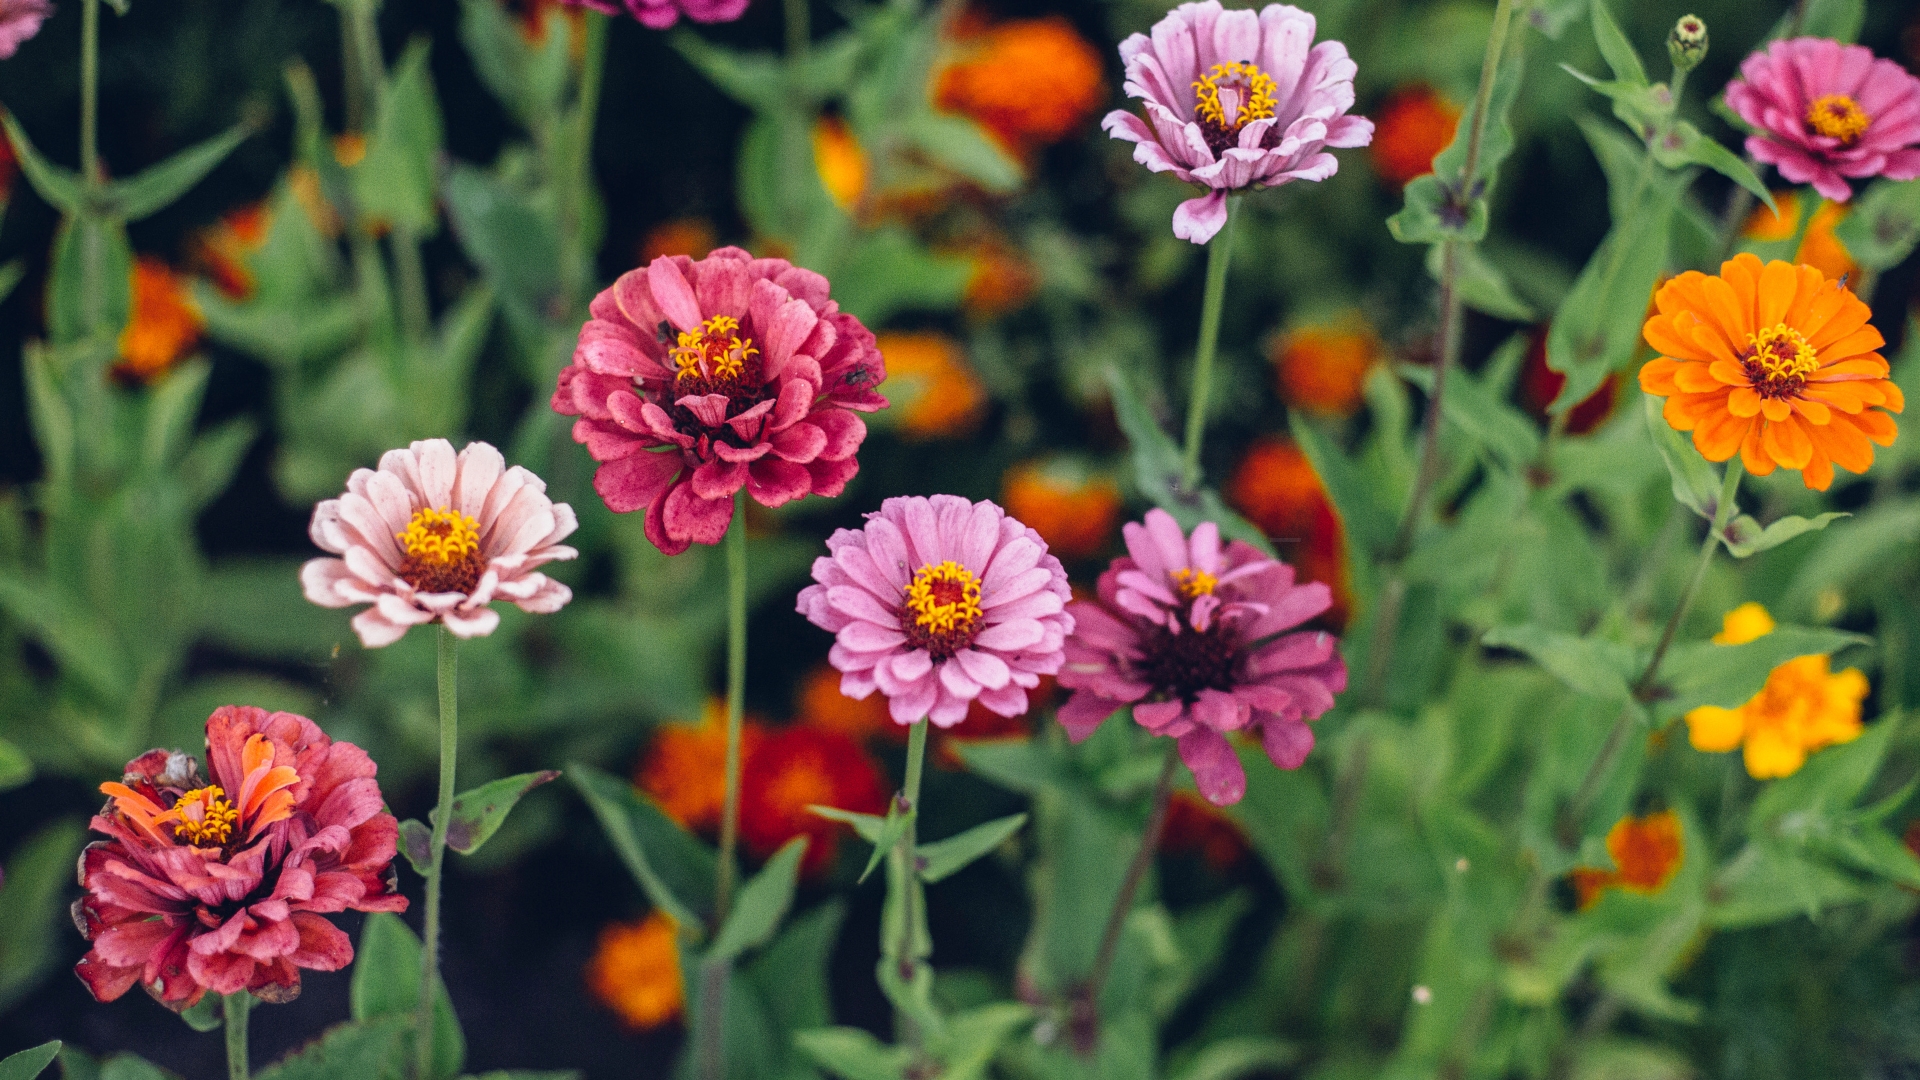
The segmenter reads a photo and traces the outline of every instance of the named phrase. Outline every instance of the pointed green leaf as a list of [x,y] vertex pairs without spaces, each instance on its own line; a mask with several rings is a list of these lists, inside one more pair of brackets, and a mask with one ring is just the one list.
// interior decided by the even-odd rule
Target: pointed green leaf
[[1832,521],[1853,515],[1843,512],[1826,512],[1809,519],[1793,515],[1785,515],[1763,528],[1749,515],[1740,515],[1727,525],[1722,536],[1728,551],[1736,558],[1746,558],[1754,554],[1769,550],[1806,533],[1824,530]]
[[1799,770],[1766,786],[1755,800],[1748,814],[1749,830],[1756,835],[1773,835],[1780,826],[1806,823],[1810,820],[1840,821],[1866,791],[1883,764],[1900,718],[1898,713],[1867,726],[1864,732],[1851,742],[1813,752]]
[[[1532,308],[1516,294],[1504,273],[1484,256],[1476,246],[1458,245],[1455,252],[1456,264],[1455,286],[1463,303],[1471,309],[1513,322],[1532,322],[1536,318]],[[1442,246],[1436,244],[1429,248],[1426,264],[1429,275],[1436,281],[1441,280],[1443,265]]]
[[133,176],[108,183],[103,192],[105,204],[113,215],[123,221],[138,221],[172,204],[195,185],[253,133],[253,124],[240,123],[221,134],[180,152]]
[[554,770],[543,770],[499,779],[460,795],[455,799],[447,828],[447,846],[465,856],[474,853],[498,830],[519,800],[532,790],[558,778],[561,774]]
[[1550,673],[1579,693],[1620,701],[1631,701],[1632,695],[1629,680],[1633,677],[1635,665],[1632,651],[1625,645],[1597,638],[1583,638],[1533,625],[1492,628],[1481,637],[1486,646],[1510,648],[1526,653]]
[[844,1080],[905,1080],[907,1066],[912,1062],[912,1053],[907,1048],[883,1044],[866,1030],[850,1027],[834,1027],[797,1032],[794,1037],[795,1045],[819,1067]]
[[1683,642],[1673,647],[1663,668],[1662,683],[1671,693],[1659,702],[1657,713],[1662,716],[1680,715],[1698,706],[1738,707],[1760,691],[1774,668],[1796,657],[1814,654],[1834,654],[1851,646],[1871,643],[1869,638],[1837,630],[1817,627],[1779,626],[1768,634],[1742,645],[1721,645],[1706,641]]
[[1239,1036],[1220,1039],[1201,1050],[1174,1080],[1240,1080],[1245,1077],[1266,1075],[1279,1072],[1299,1060],[1301,1052],[1297,1046],[1272,1037],[1252,1036]]
[[56,233],[46,289],[46,312],[49,341],[58,346],[96,335],[111,339],[127,324],[131,308],[131,277],[135,259],[123,224],[110,218],[67,216]]
[[1182,453],[1161,427],[1129,378],[1114,367],[1107,372],[1117,420],[1129,441],[1135,484],[1145,496],[1174,516],[1184,529],[1189,531],[1205,520],[1214,522],[1224,538],[1243,540],[1269,556],[1275,554],[1271,543],[1258,528],[1228,508],[1214,490],[1186,491],[1182,482]]
[[900,810],[898,798],[889,801],[889,808],[878,836],[872,840],[873,849],[869,859],[857,881],[863,884],[883,859],[892,851],[909,826],[917,819],[917,809]]
[[1676,121],[1669,132],[1654,142],[1655,159],[1668,168],[1678,168],[1688,164],[1697,164],[1712,169],[1743,187],[1777,214],[1778,209],[1771,193],[1745,160],[1714,139],[1708,137],[1687,121]]
[[594,811],[613,846],[654,905],[666,912],[685,928],[703,925],[704,913],[711,910],[716,856],[705,844],[682,829],[628,783],[584,764],[568,764],[566,774]]
[[11,111],[0,112],[0,121],[23,173],[35,190],[43,199],[66,215],[80,215],[86,208],[84,188],[78,173],[58,168],[45,159],[32,144]]
[[1026,179],[1020,164],[974,122],[963,117],[922,110],[904,124],[904,136],[930,159],[975,183],[988,192],[1005,193],[1018,189]]
[[716,88],[757,112],[765,113],[778,110],[789,104],[790,85],[785,67],[779,59],[768,53],[748,53],[713,44],[690,30],[681,27],[668,35],[668,43]]
[[[0,301],[4,301],[13,291],[24,277],[26,268],[25,264],[22,260],[16,259],[0,265]],[[4,212],[4,203],[0,203],[0,212]]]
[[416,872],[423,878],[429,876],[431,860],[431,829],[423,822],[411,818],[399,822],[399,850]]
[[921,880],[931,883],[943,880],[995,849],[1024,825],[1029,815],[1018,813],[976,826],[960,834],[941,841],[918,845],[919,868]]
[[1632,84],[1645,86],[1648,82],[1646,71],[1637,53],[1609,11],[1604,0],[1591,0],[1591,19],[1597,45],[1614,74],[1615,78]]
[[1367,552],[1383,550],[1392,540],[1396,526],[1392,515],[1378,500],[1374,486],[1370,484],[1357,465],[1340,450],[1299,411],[1292,411],[1289,417],[1292,436],[1312,465],[1357,550]]
[[1664,418],[1662,399],[1649,395],[1643,395],[1643,404],[1648,428],[1670,474],[1672,492],[1675,500],[1709,522],[1715,518],[1722,480],[1682,434],[1671,427]]
[[787,842],[739,892],[732,910],[720,930],[708,955],[708,960],[731,961],[771,940],[792,903],[801,861],[810,840],[804,835]]
[[[410,1023],[420,1002],[422,951],[419,939],[398,915],[382,912],[368,915],[355,953],[350,990],[351,1017],[356,1021],[370,1021],[393,1016]],[[433,1075],[436,1080],[448,1080],[459,1073],[465,1058],[466,1042],[442,979],[436,986],[433,1033]]]
[[0,1013],[10,1009],[45,978],[69,941],[60,928],[71,925],[66,921],[68,890],[72,888],[75,862],[86,836],[80,821],[68,820],[50,824],[25,839],[13,852],[7,864],[4,883],[0,883]]
[[254,1080],[342,1080],[347,1077],[374,1078],[398,1075],[407,1059],[410,1042],[405,1036],[410,1026],[410,1016],[390,1015],[372,1021],[343,1023],[329,1029],[316,1040],[273,1066],[255,1073]]
[[200,1002],[179,1012],[181,1019],[194,1030],[203,1033],[218,1029],[224,1023],[224,1010],[221,995],[209,993],[202,996]]
[[62,1044],[58,1039],[34,1047],[16,1052],[0,1060],[0,1080],[33,1080],[40,1075],[59,1053]]
[[880,816],[849,811],[837,808],[814,805],[809,805],[806,810],[818,816],[851,825],[859,836],[870,843],[876,843],[884,834],[886,826],[886,819]]
[[428,67],[429,45],[424,39],[412,42],[391,75],[368,144],[366,158],[348,171],[362,219],[384,221],[426,236],[436,227],[437,166],[442,144],[441,115]]

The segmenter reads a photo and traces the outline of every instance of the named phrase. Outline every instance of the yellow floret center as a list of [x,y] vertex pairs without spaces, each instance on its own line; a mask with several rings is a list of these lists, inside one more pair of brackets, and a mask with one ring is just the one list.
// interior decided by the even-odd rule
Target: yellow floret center
[[1816,134],[1850,144],[1860,138],[1870,126],[1870,118],[1856,101],[1846,95],[1828,95],[1816,99],[1809,107],[1806,119],[1809,127]]
[[906,609],[912,615],[915,627],[930,634],[955,634],[969,631],[982,616],[980,584],[970,572],[954,561],[948,560],[936,565],[924,566],[917,570],[906,592]]
[[171,813],[177,816],[174,823],[176,838],[200,847],[217,846],[227,843],[237,822],[239,813],[226,798],[223,789],[215,784],[185,793],[174,805]]
[[1228,62],[1214,65],[1208,73],[1192,83],[1197,95],[1196,112],[1199,118],[1229,132],[1236,132],[1248,122],[1274,117],[1276,82],[1251,62]]
[[1217,578],[1212,574],[1205,571],[1191,568],[1185,568],[1173,571],[1171,575],[1183,597],[1189,600],[1212,594],[1217,584]]
[[676,382],[700,379],[715,381],[737,378],[744,373],[746,361],[758,352],[750,340],[738,336],[739,320],[729,316],[715,316],[706,320],[697,331],[680,331],[670,357],[676,369]]
[[409,559],[431,565],[446,566],[462,562],[472,557],[479,549],[478,523],[475,519],[456,510],[441,510],[422,508],[413,515],[405,532],[396,535]]
[[1760,330],[1751,338],[1752,360],[1767,381],[1802,379],[1814,373],[1819,367],[1817,352],[1800,332],[1784,324],[1777,324],[1772,327]]

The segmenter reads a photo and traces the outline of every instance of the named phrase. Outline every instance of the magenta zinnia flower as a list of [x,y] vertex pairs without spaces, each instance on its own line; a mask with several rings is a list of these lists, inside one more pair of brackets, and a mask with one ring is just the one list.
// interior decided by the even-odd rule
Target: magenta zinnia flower
[[1897,180],[1920,178],[1920,81],[1890,60],[1875,58],[1868,48],[1820,38],[1805,37],[1774,42],[1766,52],[1749,55],[1741,66],[1741,75],[1725,88],[1726,104],[1759,132],[1746,138],[1746,148],[1755,158],[1773,164],[1790,182],[1811,184],[1824,198],[1844,203],[1853,192],[1846,178],[1886,177]]
[[629,14],[640,23],[652,29],[665,29],[673,27],[682,13],[695,22],[706,23],[730,22],[738,19],[746,10],[749,0],[623,0],[622,4],[608,0],[565,0],[610,15]]
[[37,34],[43,22],[52,13],[52,5],[45,0],[0,0],[0,59],[10,59],[17,51],[20,45]]
[[734,495],[744,487],[752,499],[771,508],[810,494],[837,496],[859,469],[855,454],[867,432],[856,412],[872,412],[888,404],[875,388],[886,376],[873,334],[829,298],[826,278],[780,259],[754,259],[739,248],[718,249],[702,261],[667,255],[626,274],[594,300],[571,365],[561,373],[551,406],[562,414],[578,416],[572,435],[600,463],[593,486],[614,512],[646,511],[645,534],[663,552],[676,555],[694,542],[716,544],[732,520]]
[[1075,620],[1063,610],[1071,595],[1063,568],[1037,533],[988,500],[976,503],[953,495],[888,498],[860,530],[838,530],[826,541],[830,554],[814,560],[812,584],[799,593],[797,609],[816,625],[837,634],[829,659],[842,673],[841,690],[849,698],[864,699],[877,689],[888,697],[892,719],[906,725],[927,718],[944,728],[961,722],[974,699],[1001,716],[1019,716],[1027,710],[1027,691],[1061,668],[1063,643]]
[[544,482],[523,467],[506,468],[503,456],[487,442],[472,442],[456,456],[448,440],[434,438],[383,454],[378,470],[358,469],[349,477],[346,494],[317,504],[309,529],[314,544],[343,558],[317,558],[305,564],[300,575],[307,600],[326,607],[372,604],[351,621],[365,647],[381,647],[397,641],[409,627],[439,620],[457,636],[468,638],[490,634],[500,621],[490,602],[504,599],[532,613],[555,613],[571,599],[571,589],[536,570],[548,562],[576,558],[576,549],[558,543],[578,527],[571,507],[548,499]]
[[408,901],[395,890],[396,818],[385,812],[372,758],[353,744],[333,741],[304,716],[229,705],[212,713],[206,724],[208,775],[188,754],[155,749],[130,762],[122,782],[100,785],[109,798],[90,826],[111,839],[91,843],[79,861],[83,897],[72,906],[75,923],[93,945],[75,969],[97,1001],[113,1001],[138,982],[170,1009],[190,1008],[204,993],[231,994],[246,990],[266,1001],[287,1002],[300,992],[300,969],[340,971],[354,958],[349,937],[323,916],[345,910],[403,912]]
[[1145,101],[1145,120],[1127,110],[1111,111],[1101,124],[1113,137],[1135,142],[1134,160],[1151,169],[1209,189],[1207,194],[1183,202],[1172,217],[1175,236],[1205,244],[1225,225],[1227,192],[1303,180],[1322,181],[1337,172],[1338,162],[1325,148],[1365,147],[1371,140],[1374,124],[1364,117],[1344,115],[1353,106],[1355,65],[1340,41],[1313,43],[1315,16],[1290,5],[1270,5],[1259,11],[1225,10],[1217,0],[1174,7],[1147,35],[1133,34],[1119,45],[1128,95]]
[[1292,568],[1237,540],[1221,550],[1218,528],[1209,521],[1196,526],[1190,539],[1167,511],[1156,509],[1122,529],[1129,554],[1114,560],[1098,581],[1098,601],[1077,602],[1068,609],[1077,622],[1058,681],[1075,692],[1057,714],[1075,743],[1085,738],[1119,708],[1131,704],[1134,719],[1155,734],[1173,737],[1202,794],[1216,805],[1234,804],[1244,795],[1247,778],[1226,733],[1240,731],[1258,736],[1274,765],[1290,770],[1302,764],[1315,740],[1306,722],[1325,714],[1346,684],[1346,668],[1333,635],[1316,631],[1285,633],[1331,607],[1331,590],[1320,582],[1296,585]]

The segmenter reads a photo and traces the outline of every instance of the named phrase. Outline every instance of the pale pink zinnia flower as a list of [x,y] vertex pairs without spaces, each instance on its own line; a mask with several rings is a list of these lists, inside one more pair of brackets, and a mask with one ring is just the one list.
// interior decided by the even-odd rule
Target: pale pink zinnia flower
[[40,29],[43,22],[52,12],[52,5],[45,0],[0,0],[0,60],[9,59],[14,56],[21,44],[35,36]]
[[571,366],[562,371],[550,404],[558,412],[579,417],[572,434],[599,463],[593,486],[615,513],[645,509],[645,535],[664,553],[677,555],[693,543],[718,544],[732,520],[734,495],[742,489],[763,506],[775,507],[810,494],[837,496],[859,469],[855,455],[866,434],[865,423],[854,413],[883,409],[888,402],[875,389],[886,374],[873,334],[830,299],[828,279],[780,259],[758,259],[730,246],[699,260],[667,255],[624,275],[594,299]]
[[1774,42],[1767,51],[1750,54],[1741,65],[1741,75],[1726,87],[1725,101],[1741,118],[1759,131],[1746,139],[1746,148],[1756,159],[1773,164],[1790,182],[1811,184],[1825,199],[1847,202],[1853,192],[1846,178],[1886,177],[1897,180],[1920,178],[1920,81],[1891,60],[1876,58],[1867,47],[1805,37]]
[[838,530],[826,541],[830,554],[813,563],[814,584],[799,593],[797,609],[816,625],[837,635],[828,659],[842,672],[841,690],[849,698],[864,699],[877,689],[888,698],[892,719],[904,725],[926,718],[945,728],[961,722],[974,699],[1001,716],[1019,716],[1027,710],[1027,691],[1061,668],[1063,643],[1075,622],[1063,609],[1071,596],[1064,571],[1039,535],[990,501],[975,502],[953,495],[888,498],[860,530]]
[[456,456],[448,440],[434,438],[383,454],[378,470],[357,469],[348,480],[346,494],[317,504],[309,534],[316,546],[343,557],[313,559],[302,567],[301,578],[307,600],[326,607],[373,604],[354,617],[352,624],[365,647],[381,647],[397,641],[410,627],[438,620],[459,637],[490,635],[500,621],[490,602],[504,599],[531,613],[555,613],[572,598],[569,587],[536,571],[548,562],[577,558],[576,549],[558,543],[578,528],[572,507],[549,500],[542,480],[521,466],[506,467],[502,454],[486,442],[472,442]]
[[675,25],[681,13],[698,23],[718,23],[736,21],[746,10],[749,0],[627,0],[617,3],[612,0],[565,0],[609,15],[628,14],[642,24],[652,29],[666,29]]
[[1293,569],[1236,540],[1222,550],[1217,525],[1203,521],[1188,538],[1168,512],[1156,509],[1122,529],[1129,554],[1114,560],[1098,581],[1098,601],[1077,602],[1068,609],[1077,622],[1058,681],[1075,692],[1057,714],[1074,742],[1084,739],[1119,708],[1131,704],[1133,718],[1154,734],[1173,737],[1203,796],[1219,806],[1239,802],[1247,787],[1244,770],[1225,734],[1240,731],[1257,736],[1276,767],[1297,769],[1315,744],[1307,721],[1323,716],[1346,685],[1347,671],[1333,635],[1318,631],[1287,632],[1331,607],[1331,590],[1320,582],[1296,585]]
[[203,995],[248,992],[266,1001],[286,1002],[300,993],[300,969],[340,971],[354,958],[351,940],[324,916],[345,910],[403,912],[408,900],[397,893],[392,867],[399,826],[384,807],[372,758],[353,744],[333,741],[304,716],[228,705],[215,711],[206,722],[207,774],[187,753],[153,750],[129,763],[122,781],[100,785],[109,798],[90,826],[110,838],[85,849],[78,868],[85,895],[73,904],[74,922],[93,945],[75,969],[97,1001],[113,1001],[138,982],[160,1002],[177,1011],[194,1005]]
[[1339,163],[1326,149],[1360,147],[1370,143],[1374,124],[1364,117],[1344,115],[1353,106],[1355,65],[1340,41],[1313,44],[1315,17],[1291,5],[1272,4],[1258,11],[1224,10],[1218,0],[1178,5],[1151,29],[1151,37],[1134,33],[1119,45],[1129,95],[1144,101],[1146,119],[1126,110],[1111,111],[1101,124],[1113,137],[1136,142],[1135,161],[1210,190],[1181,204],[1172,218],[1175,236],[1206,244],[1227,221],[1226,194],[1240,189],[1274,186],[1297,180],[1322,181],[1336,173]]

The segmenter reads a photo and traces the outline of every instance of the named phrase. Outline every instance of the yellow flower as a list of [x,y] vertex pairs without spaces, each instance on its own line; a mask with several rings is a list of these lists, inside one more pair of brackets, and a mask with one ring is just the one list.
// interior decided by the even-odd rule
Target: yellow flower
[[850,212],[860,203],[866,192],[869,179],[869,164],[867,155],[846,123],[838,117],[821,117],[815,125],[812,136],[815,164],[822,184],[833,201],[841,210]]
[[1831,674],[1827,655],[1815,654],[1792,659],[1774,668],[1762,690],[1742,706],[1731,709],[1703,705],[1685,714],[1691,746],[1702,751],[1727,751],[1743,747],[1746,771],[1756,779],[1785,777],[1799,770],[1810,751],[1850,741],[1861,733],[1861,703],[1869,690],[1867,678],[1855,668]]
[[1760,603],[1748,601],[1724,614],[1722,631],[1712,636],[1713,643],[1723,645],[1743,645],[1758,639],[1770,633],[1776,625],[1767,610]]
[[677,928],[673,919],[657,910],[635,923],[614,923],[602,929],[596,951],[586,968],[586,981],[593,994],[620,1015],[629,1026],[638,1030],[654,1029],[678,1018],[684,1010],[684,992],[677,948]]

